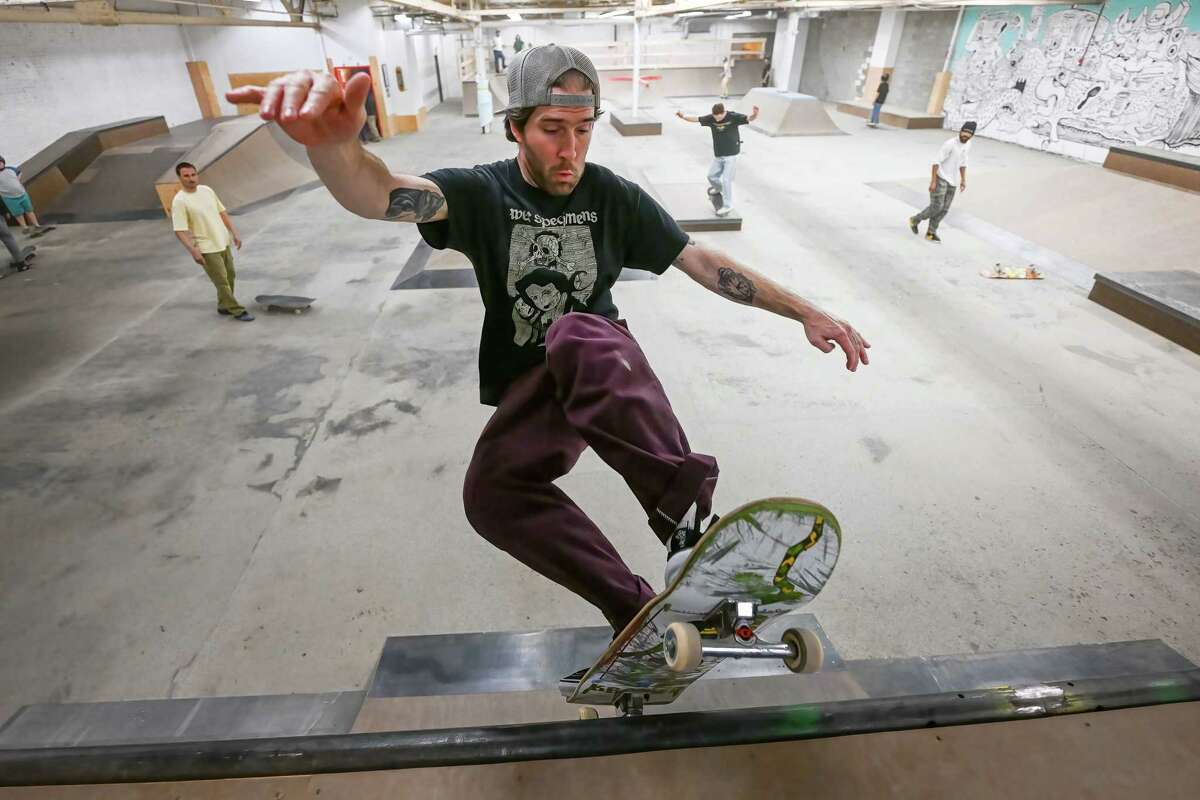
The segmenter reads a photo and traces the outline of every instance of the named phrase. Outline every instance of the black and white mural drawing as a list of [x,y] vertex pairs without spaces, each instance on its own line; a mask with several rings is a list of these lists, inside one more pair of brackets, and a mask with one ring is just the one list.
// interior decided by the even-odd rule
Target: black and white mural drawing
[[1062,6],[970,10],[965,14],[952,66],[952,80],[946,103],[946,127],[956,129],[965,119],[977,120],[982,135],[1093,160],[1102,160],[1108,146],[1123,145],[1164,148],[1188,155],[1200,155],[1200,12],[1193,13],[1188,0],[1174,2],[1119,1],[1089,8]]

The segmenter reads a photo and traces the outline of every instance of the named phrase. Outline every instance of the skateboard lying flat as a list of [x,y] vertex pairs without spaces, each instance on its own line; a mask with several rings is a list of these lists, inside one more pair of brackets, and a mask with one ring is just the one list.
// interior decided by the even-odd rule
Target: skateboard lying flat
[[1037,268],[1032,265],[1025,267],[1008,267],[997,264],[993,269],[980,271],[980,276],[988,278],[997,279],[1020,280],[1040,280],[1044,279],[1044,275]]
[[28,234],[29,239],[39,238],[56,229],[57,226],[51,225],[41,226],[39,230]]
[[299,296],[279,295],[258,295],[255,299],[257,303],[266,307],[267,311],[286,311],[298,314],[306,310],[315,302],[315,298]]
[[562,679],[560,690],[570,703],[614,705],[625,714],[638,714],[644,704],[668,704],[725,658],[769,658],[781,660],[794,672],[815,672],[821,668],[823,651],[819,637],[808,629],[787,629],[779,642],[760,641],[758,633],[767,623],[808,603],[820,592],[833,572],[841,547],[841,528],[832,513],[819,504],[799,498],[777,497],[750,502],[721,517],[699,540],[673,585],[647,603],[588,671]]

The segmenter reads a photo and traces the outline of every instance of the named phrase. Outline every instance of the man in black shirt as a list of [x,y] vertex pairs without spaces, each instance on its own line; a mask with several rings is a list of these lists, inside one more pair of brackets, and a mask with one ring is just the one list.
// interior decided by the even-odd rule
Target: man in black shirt
[[873,127],[877,127],[882,106],[886,100],[890,88],[889,75],[884,73],[880,79],[875,100],[874,101],[868,126]]
[[227,94],[231,102],[258,102],[263,119],[276,120],[289,135],[307,146],[311,163],[336,199],[349,210],[367,218],[416,223],[429,245],[465,252],[474,266],[485,310],[479,357],[481,402],[498,407],[480,437],[465,479],[464,504],[468,521],[486,539],[598,607],[617,631],[655,594],[647,582],[631,572],[595,524],[553,482],[569,471],[589,445],[624,478],[647,514],[649,526],[668,547],[667,583],[683,564],[709,513],[718,471],[715,458],[692,451],[659,382],[628,327],[620,320],[609,290],[624,267],[662,273],[673,265],[703,286],[731,300],[781,314],[802,323],[810,344],[827,353],[840,346],[850,371],[867,362],[868,343],[852,327],[715,249],[692,242],[647,192],[603,167],[585,162],[594,123],[599,114],[598,77],[588,57],[573,48],[549,45],[522,50],[508,68],[507,137],[518,145],[517,158],[470,168],[440,169],[422,176],[395,174],[357,141],[369,79],[356,75],[342,88],[330,77],[305,71]]
[[699,117],[690,117],[677,110],[676,115],[685,121],[699,124],[710,129],[713,141],[714,159],[708,174],[709,195],[721,194],[722,205],[717,211],[718,216],[726,216],[733,211],[732,190],[736,156],[740,153],[741,141],[739,127],[751,123],[758,117],[759,109],[755,105],[750,116],[726,110],[724,104],[718,103],[712,107],[712,114]]

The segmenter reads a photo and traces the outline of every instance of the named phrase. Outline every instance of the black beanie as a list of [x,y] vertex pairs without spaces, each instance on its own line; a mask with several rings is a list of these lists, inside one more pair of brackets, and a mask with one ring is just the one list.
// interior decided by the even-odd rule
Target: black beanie
[[972,134],[976,133],[977,123],[974,121],[967,121],[963,123],[963,124],[959,132],[964,131],[969,132]]

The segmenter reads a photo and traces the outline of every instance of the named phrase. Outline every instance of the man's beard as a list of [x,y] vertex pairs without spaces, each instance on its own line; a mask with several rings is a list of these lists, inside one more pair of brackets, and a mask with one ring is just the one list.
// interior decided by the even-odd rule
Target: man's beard
[[[570,194],[578,184],[579,175],[575,174],[573,165],[554,162],[549,165],[538,160],[531,152],[526,150],[526,159],[529,175],[540,189],[552,195],[563,195]],[[570,169],[573,174],[570,184],[566,185],[554,179],[556,171]]]

